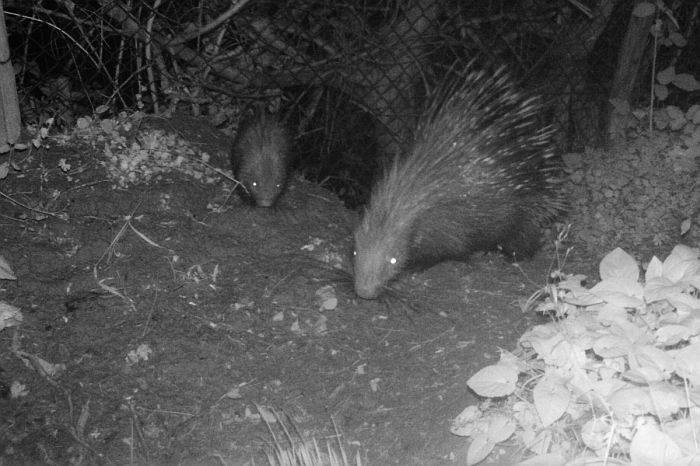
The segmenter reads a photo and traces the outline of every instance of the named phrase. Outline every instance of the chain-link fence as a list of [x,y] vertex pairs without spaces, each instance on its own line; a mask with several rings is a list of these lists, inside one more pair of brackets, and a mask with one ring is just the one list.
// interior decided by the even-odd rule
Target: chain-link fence
[[[4,3],[10,43],[24,124],[39,123],[53,116],[56,126],[71,125],[77,116],[107,108],[114,112],[127,108],[141,108],[149,112],[184,111],[194,115],[207,114],[217,126],[234,126],[244,104],[261,100],[285,114],[310,165],[317,167],[316,179],[339,177],[350,167],[366,167],[367,173],[374,173],[381,156],[399,153],[409,136],[426,94],[452,70],[506,63],[523,86],[542,92],[552,105],[548,121],[559,128],[562,148],[604,140],[609,110],[608,99],[632,10],[641,0],[496,0],[492,1],[384,0],[260,0],[165,1],[157,0],[17,0]],[[697,16],[697,2],[676,2],[674,10],[644,19],[669,23],[669,28],[697,38],[693,18]],[[696,45],[658,50],[658,58],[698,69]],[[637,79],[636,99],[647,94],[649,79]],[[638,76],[648,75],[650,53],[645,53]]]

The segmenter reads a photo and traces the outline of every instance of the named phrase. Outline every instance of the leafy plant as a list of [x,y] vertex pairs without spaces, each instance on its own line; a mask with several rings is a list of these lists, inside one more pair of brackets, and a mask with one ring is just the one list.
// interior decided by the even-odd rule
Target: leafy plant
[[700,291],[700,250],[677,245],[664,262],[653,256],[643,274],[635,260],[619,247],[610,253],[600,263],[600,282],[589,289],[584,286],[584,275],[569,275],[553,287],[553,291],[539,309],[554,313],[552,322],[534,327],[521,337],[519,355],[503,351],[499,363],[481,369],[467,382],[471,389],[488,399],[509,397],[496,408],[490,400],[479,406],[468,406],[453,422],[452,433],[473,438],[468,455],[468,464],[476,464],[492,452],[496,444],[513,438],[543,461],[547,456],[550,465],[563,464],[574,458],[596,458],[598,464],[615,459],[614,464],[649,465],[695,465],[700,424],[694,421],[700,413]]

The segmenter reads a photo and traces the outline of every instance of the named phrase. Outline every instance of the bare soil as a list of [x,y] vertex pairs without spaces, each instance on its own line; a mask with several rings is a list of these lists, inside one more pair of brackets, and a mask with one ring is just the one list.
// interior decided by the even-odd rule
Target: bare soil
[[[332,193],[296,178],[276,209],[252,209],[230,194],[230,182],[206,186],[176,173],[149,184],[117,189],[104,173],[99,148],[66,145],[35,152],[30,159],[14,160],[23,168],[0,181],[0,191],[24,206],[0,196],[0,253],[11,265],[19,280],[0,282],[0,300],[21,308],[25,322],[0,332],[0,465],[68,464],[207,465],[263,465],[273,439],[258,410],[274,410],[305,438],[315,438],[324,449],[327,440],[336,445],[336,430],[349,456],[359,452],[364,465],[463,465],[468,440],[449,434],[450,421],[466,406],[478,401],[465,384],[474,371],[497,360],[500,348],[514,349],[518,338],[538,317],[520,310],[519,302],[542,286],[551,268],[551,251],[516,267],[500,255],[481,255],[466,263],[446,262],[424,272],[403,276],[396,299],[365,302],[354,295],[351,284],[351,231],[357,219]],[[212,164],[227,170],[228,138],[189,120],[169,123],[172,130],[218,154]],[[336,308],[323,310],[317,292],[329,284],[338,300]],[[522,451],[497,454],[490,464],[511,464]],[[40,366],[40,360],[66,367],[51,377]],[[11,397],[9,388],[15,381],[25,386],[25,396]],[[70,174],[54,168],[60,157],[72,164]],[[63,216],[36,214],[29,206]]]

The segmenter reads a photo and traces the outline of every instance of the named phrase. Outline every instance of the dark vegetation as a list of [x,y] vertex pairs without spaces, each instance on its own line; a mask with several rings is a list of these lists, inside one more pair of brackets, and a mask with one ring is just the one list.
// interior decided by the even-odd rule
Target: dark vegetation
[[[104,116],[135,107],[150,113],[177,112],[207,116],[217,127],[235,129],[241,107],[259,101],[285,116],[296,140],[297,168],[306,177],[332,189],[351,207],[366,203],[371,182],[389,161],[411,144],[413,125],[433,87],[455,71],[461,71],[470,63],[478,67],[504,63],[523,86],[544,94],[551,107],[544,118],[558,129],[558,147],[568,149],[604,143],[621,131],[610,98],[635,106],[650,104],[652,75],[673,65],[676,74],[693,73],[698,67],[697,5],[689,1],[675,3],[674,10],[642,9],[637,16],[631,14],[636,3],[631,0],[579,3],[556,0],[527,3],[513,0],[488,3],[378,0],[357,3],[336,1],[300,2],[243,1],[233,5],[222,2],[119,3],[7,2],[6,9],[10,48],[16,72],[23,123],[41,125],[53,117],[53,128],[70,128],[77,117],[97,111]],[[695,100],[691,88],[674,79],[663,84],[667,92],[653,94],[659,101],[688,108]],[[654,23],[658,41],[647,32]]]

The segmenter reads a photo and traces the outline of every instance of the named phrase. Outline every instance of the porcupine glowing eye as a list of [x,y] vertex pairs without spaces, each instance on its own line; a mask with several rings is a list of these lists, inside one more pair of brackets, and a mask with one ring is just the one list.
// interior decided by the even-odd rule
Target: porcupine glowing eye
[[391,257],[389,260],[389,262],[391,265],[395,265],[397,263],[397,259],[395,257]]

